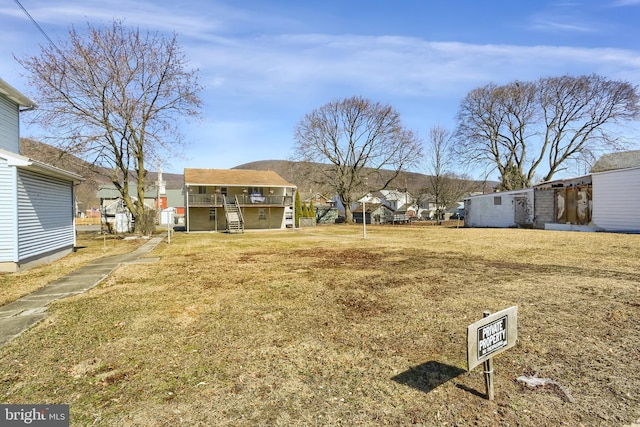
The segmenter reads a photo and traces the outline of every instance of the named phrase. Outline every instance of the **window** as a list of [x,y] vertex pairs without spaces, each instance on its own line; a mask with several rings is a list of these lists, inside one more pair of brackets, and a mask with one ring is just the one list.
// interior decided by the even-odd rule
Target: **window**
[[214,222],[216,219],[216,212],[217,212],[216,208],[210,208],[209,211],[209,220],[210,222]]
[[495,197],[494,198],[494,205],[500,205],[502,204],[502,200],[501,196],[497,196]]
[[258,220],[265,220],[267,219],[266,210],[265,208],[259,208],[258,211]]

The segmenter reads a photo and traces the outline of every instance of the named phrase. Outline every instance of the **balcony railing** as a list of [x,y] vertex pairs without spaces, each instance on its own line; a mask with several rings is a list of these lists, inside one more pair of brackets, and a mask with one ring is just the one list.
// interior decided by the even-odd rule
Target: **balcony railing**
[[[273,195],[249,195],[241,194],[235,196],[241,206],[255,205],[276,206],[293,206],[293,196]],[[189,206],[223,206],[225,196],[221,194],[190,194],[188,200]],[[229,203],[234,200],[234,195],[227,195],[225,200]]]

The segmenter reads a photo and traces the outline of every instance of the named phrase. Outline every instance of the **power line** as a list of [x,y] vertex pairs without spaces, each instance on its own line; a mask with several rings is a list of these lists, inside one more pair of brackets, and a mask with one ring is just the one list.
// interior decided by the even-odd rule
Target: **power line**
[[60,50],[57,46],[50,38],[37,22],[20,2],[19,0],[14,0],[15,2],[21,9],[31,21],[39,31],[49,42],[59,53],[61,51]]

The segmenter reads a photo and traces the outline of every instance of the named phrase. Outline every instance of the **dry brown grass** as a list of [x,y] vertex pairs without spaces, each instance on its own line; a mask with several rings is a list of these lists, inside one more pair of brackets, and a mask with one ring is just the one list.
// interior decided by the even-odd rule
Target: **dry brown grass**
[[90,232],[81,233],[77,234],[77,251],[55,262],[43,265],[21,272],[13,274],[0,273],[0,306],[4,305],[43,287],[70,272],[100,257],[120,254],[132,251],[145,242],[143,239],[131,240],[125,240],[116,236],[108,236]]
[[[149,426],[200,425],[541,425],[624,425],[640,418],[640,270],[640,236],[519,230],[462,229],[431,227],[370,227],[365,242],[359,227],[333,226],[295,232],[248,233],[241,235],[211,234],[178,234],[155,250],[159,263],[123,266],[98,287],[81,296],[61,301],[51,307],[49,318],[0,350],[4,403],[70,403],[73,425],[132,425]],[[495,358],[496,400],[486,401],[481,368],[466,372],[466,328],[487,309],[494,311],[514,305],[519,306],[519,343]],[[517,376],[535,374],[558,381],[576,401],[568,403],[555,388],[529,390],[514,381]]]

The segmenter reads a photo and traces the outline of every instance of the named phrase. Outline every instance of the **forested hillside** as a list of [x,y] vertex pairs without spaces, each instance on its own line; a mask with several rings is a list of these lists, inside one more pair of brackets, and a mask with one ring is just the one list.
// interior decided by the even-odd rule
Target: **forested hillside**
[[[95,194],[101,186],[111,184],[111,171],[103,167],[97,166],[47,144],[30,139],[21,138],[21,154],[38,161],[73,172],[82,176],[85,180],[77,187],[76,192],[80,209],[84,210],[99,206],[99,201]],[[235,167],[232,169],[273,170],[289,182],[297,186],[303,199],[309,197],[315,193],[322,193],[329,196],[333,193],[332,189],[318,183],[322,181],[320,177],[315,177],[310,172],[310,168],[305,163],[282,160],[264,160],[247,163]],[[389,188],[417,194],[427,187],[429,175],[412,172],[406,172],[397,177]],[[181,188],[184,184],[184,178],[182,174],[163,173],[163,178],[168,189]],[[472,185],[473,191],[489,191],[497,183],[476,181]],[[147,175],[147,187],[153,186],[157,179],[157,172],[149,171]],[[372,182],[372,188],[379,183]]]

